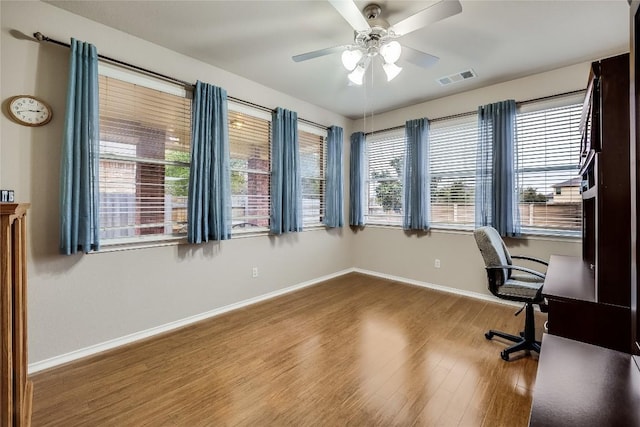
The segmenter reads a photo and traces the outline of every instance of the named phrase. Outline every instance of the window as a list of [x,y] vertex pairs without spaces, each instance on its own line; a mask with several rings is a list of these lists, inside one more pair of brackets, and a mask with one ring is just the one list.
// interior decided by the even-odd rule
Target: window
[[324,197],[326,162],[326,129],[321,129],[298,123],[298,131],[299,151],[302,186],[303,227],[322,225],[325,210]]
[[579,125],[582,106],[581,100],[574,97],[556,100],[556,105],[534,104],[525,106],[527,110],[522,109],[517,116],[518,168],[520,211],[522,228],[525,233],[546,233],[572,235],[579,235],[581,228],[582,201],[580,191],[581,178],[577,176],[578,172],[580,145]]
[[[187,203],[190,166],[191,118],[191,94],[183,87],[131,71],[100,63],[99,70],[100,146],[100,174],[99,179],[101,240],[107,245],[185,237],[187,229]],[[232,234],[269,231],[271,201],[271,114],[240,102],[230,101],[228,120],[230,151],[230,174],[232,213]],[[324,200],[326,157],[326,129],[299,123],[298,132],[302,188],[303,226],[322,225],[325,207]]]
[[429,136],[430,152],[429,159],[431,186],[431,224],[436,227],[440,226],[460,228],[473,228],[475,221],[475,186],[477,143],[477,114],[464,117],[438,120],[431,123]]
[[131,241],[164,239],[186,234],[188,182],[189,178],[190,146],[191,95],[184,88],[145,76],[100,64],[99,90],[100,126],[100,172],[99,181],[101,238],[106,245]]
[[270,219],[270,174],[271,160],[270,153],[271,117],[270,113],[238,103],[229,101],[229,129],[232,213],[232,234],[261,231],[268,231]]
[[368,162],[368,211],[367,218],[369,224],[401,225],[403,218],[402,202],[403,198],[403,189],[402,180],[405,149],[405,128],[400,128],[366,135],[366,139]]

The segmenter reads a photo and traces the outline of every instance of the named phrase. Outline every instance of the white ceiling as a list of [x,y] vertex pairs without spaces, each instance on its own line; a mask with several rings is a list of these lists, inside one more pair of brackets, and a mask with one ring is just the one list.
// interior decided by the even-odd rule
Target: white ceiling
[[[291,59],[292,55],[353,42],[353,30],[328,1],[298,1],[47,1],[53,5],[197,59],[350,118],[362,117],[365,111],[378,113],[480,87],[581,62],[628,51],[628,3],[624,0],[586,1],[582,0],[546,1],[511,0],[507,1],[461,0],[463,12],[407,35],[398,40],[403,44],[440,57],[440,61],[432,68],[424,69],[400,60],[397,64],[405,68],[393,82],[385,82],[380,63],[374,63],[364,86],[350,86],[338,53],[295,64]],[[392,24],[431,5],[433,1],[385,1],[376,1],[382,8],[384,17]],[[477,78],[442,88],[435,79],[470,68],[476,71]],[[356,1],[361,11],[371,1]]]

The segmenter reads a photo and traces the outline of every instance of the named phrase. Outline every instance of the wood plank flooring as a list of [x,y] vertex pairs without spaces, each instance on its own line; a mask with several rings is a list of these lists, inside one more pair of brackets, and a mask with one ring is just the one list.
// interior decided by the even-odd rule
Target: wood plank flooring
[[[537,356],[524,357],[505,363],[498,354],[507,344],[496,339],[487,342],[483,333],[490,328],[516,333],[523,327],[524,315],[514,318],[515,308],[353,273],[265,302],[237,310],[185,328],[34,375],[33,426],[316,426],[410,426],[414,425],[473,426],[522,426],[527,425],[537,367]],[[544,319],[540,314],[536,323],[539,330]]]

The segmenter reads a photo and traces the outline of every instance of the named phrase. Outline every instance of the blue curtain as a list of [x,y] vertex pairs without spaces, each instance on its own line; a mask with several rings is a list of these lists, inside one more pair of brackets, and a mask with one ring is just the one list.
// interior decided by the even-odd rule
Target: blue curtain
[[351,226],[361,226],[365,225],[366,191],[366,154],[365,135],[362,131],[351,134],[350,143],[350,195],[349,222]]
[[521,234],[518,204],[517,167],[516,126],[516,105],[514,99],[478,107],[478,144],[476,176],[476,227],[491,225],[503,236],[515,237]]
[[272,234],[280,234],[288,232],[302,231],[302,204],[297,125],[297,113],[277,107],[272,113],[272,137],[271,192],[271,219],[270,230]]
[[224,89],[198,81],[195,85],[192,106],[191,168],[189,182],[188,209],[188,230],[187,235],[189,243],[201,243],[210,240],[223,240],[231,238],[231,207],[227,95]]
[[343,128],[336,126],[332,126],[328,129],[327,140],[327,165],[325,195],[325,209],[324,224],[328,227],[343,227]]
[[72,39],[70,49],[69,77],[67,91],[67,101],[63,135],[60,186],[60,252],[69,255],[80,251],[86,253],[99,248],[99,132],[98,67],[98,56],[96,48],[91,44]]
[[428,141],[429,121],[425,118],[407,121],[405,125],[405,153],[403,169],[404,202],[403,206],[404,210],[403,229],[408,230],[425,230],[429,229],[430,213],[430,187],[428,169],[429,146]]

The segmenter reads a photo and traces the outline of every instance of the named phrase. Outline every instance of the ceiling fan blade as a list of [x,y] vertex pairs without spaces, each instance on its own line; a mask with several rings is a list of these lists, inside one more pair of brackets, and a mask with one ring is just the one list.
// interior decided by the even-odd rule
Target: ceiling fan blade
[[421,67],[428,68],[436,64],[439,60],[439,58],[433,55],[428,54],[424,52],[411,48],[407,46],[402,46],[402,59]]
[[441,1],[403,20],[392,26],[393,30],[398,37],[409,33],[436,22],[457,14],[462,11],[462,6],[458,0],[441,0]]
[[343,44],[342,46],[338,46],[322,49],[301,54],[293,56],[292,58],[294,62],[300,62],[319,57],[327,55],[344,51],[348,46]]
[[371,28],[366,19],[355,3],[351,0],[328,0],[331,4],[353,28],[356,31],[360,32],[370,30]]

